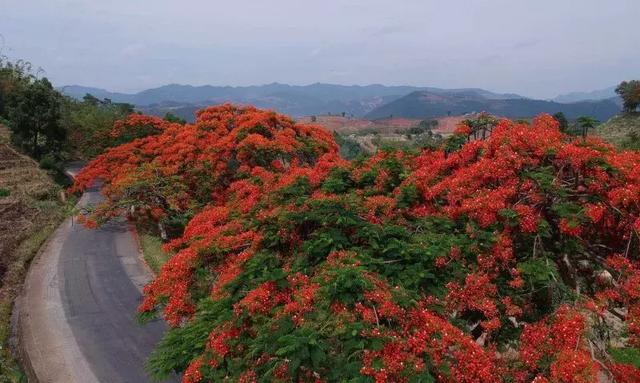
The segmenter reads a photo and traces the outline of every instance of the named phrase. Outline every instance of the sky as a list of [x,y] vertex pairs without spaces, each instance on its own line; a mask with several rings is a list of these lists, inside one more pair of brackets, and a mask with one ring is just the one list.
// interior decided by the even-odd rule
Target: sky
[[43,74],[58,86],[74,84],[104,88],[113,91],[132,92],[172,83],[199,85],[257,85],[275,82],[302,85],[312,83],[411,85],[449,88],[476,87],[540,98],[550,98],[562,93],[606,88],[626,79],[640,78],[640,40],[637,33],[640,16],[640,0],[321,0],[237,0],[229,1],[107,0],[0,0],[0,53],[10,59],[24,59],[43,69]]

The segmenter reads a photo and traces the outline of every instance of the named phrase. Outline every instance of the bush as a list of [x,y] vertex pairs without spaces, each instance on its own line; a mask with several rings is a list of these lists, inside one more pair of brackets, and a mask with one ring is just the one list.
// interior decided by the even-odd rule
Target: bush
[[57,168],[57,161],[52,156],[48,155],[44,157],[39,161],[39,167],[44,170],[52,170]]

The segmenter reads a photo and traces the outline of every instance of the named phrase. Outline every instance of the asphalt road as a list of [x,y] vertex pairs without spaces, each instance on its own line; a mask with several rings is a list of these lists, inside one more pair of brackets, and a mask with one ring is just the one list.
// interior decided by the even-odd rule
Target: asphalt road
[[[142,299],[142,288],[151,278],[150,272],[140,258],[137,244],[124,219],[116,219],[96,229],[89,229],[69,219],[59,227],[29,271],[20,305],[19,334],[23,351],[27,356],[29,373],[36,376],[40,382],[89,383],[95,382],[116,383],[143,383],[152,381],[145,371],[144,363],[168,327],[161,319],[142,325],[136,321],[137,307]],[[79,206],[92,205],[101,200],[99,189],[95,188],[84,193]],[[179,382],[178,378],[174,377],[167,382]]]
[[[136,322],[136,310],[142,298],[140,289],[144,283],[146,271],[139,258],[137,246],[124,219],[110,221],[94,231],[76,223],[72,228],[67,239],[63,244],[58,266],[58,273],[62,282],[59,286],[62,304],[66,318],[81,352],[85,356],[92,371],[101,382],[143,382],[150,381],[144,369],[144,363],[166,329],[166,325],[160,319],[142,326]],[[94,189],[86,192],[89,205],[100,201],[100,193]]]

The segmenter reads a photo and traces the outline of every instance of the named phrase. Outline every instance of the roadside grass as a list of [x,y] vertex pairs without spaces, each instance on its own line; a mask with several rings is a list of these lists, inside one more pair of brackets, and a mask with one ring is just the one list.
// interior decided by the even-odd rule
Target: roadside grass
[[164,243],[160,236],[160,233],[156,224],[143,220],[139,220],[134,222],[138,243],[145,263],[149,266],[153,273],[157,275],[164,264],[170,259],[173,254],[172,252],[165,252],[162,248]]
[[158,274],[162,266],[172,255],[167,253],[162,249],[162,241],[158,236],[151,233],[140,228],[138,228],[138,234],[141,248],[142,248],[144,260],[149,266],[155,274]]

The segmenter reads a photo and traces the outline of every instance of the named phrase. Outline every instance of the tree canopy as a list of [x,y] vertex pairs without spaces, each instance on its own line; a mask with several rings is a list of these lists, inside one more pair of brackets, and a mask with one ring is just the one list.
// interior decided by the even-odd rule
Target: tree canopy
[[[640,380],[640,370],[627,359],[611,357],[630,352],[640,341],[640,262],[640,153],[615,151],[609,144],[592,137],[577,139],[563,134],[556,119],[544,114],[530,123],[504,120],[461,126],[445,148],[414,153],[390,150],[350,162],[340,158],[332,135],[315,126],[296,123],[284,116],[254,108],[225,105],[201,110],[194,125],[150,120],[158,132],[106,151],[80,173],[75,189],[80,191],[99,178],[105,182],[106,203],[94,212],[93,220],[101,221],[136,204],[139,219],[161,220],[179,216],[186,224],[165,247],[173,255],[146,289],[140,311],[143,319],[160,312],[172,327],[150,360],[150,368],[159,377],[175,371],[184,373],[183,382],[228,381],[251,382],[418,382],[594,382],[602,374],[626,383]],[[482,129],[492,130],[482,140]]]
[[9,126],[12,132],[12,139],[18,146],[37,159],[46,154],[60,152],[64,145],[66,138],[66,131],[60,122],[63,99],[46,78],[32,80],[24,85],[24,89],[11,97],[8,108],[8,119],[12,122]]
[[630,81],[623,81],[617,86],[615,91],[619,94],[623,101],[624,109],[627,112],[635,112],[640,104],[640,80],[632,80]]

